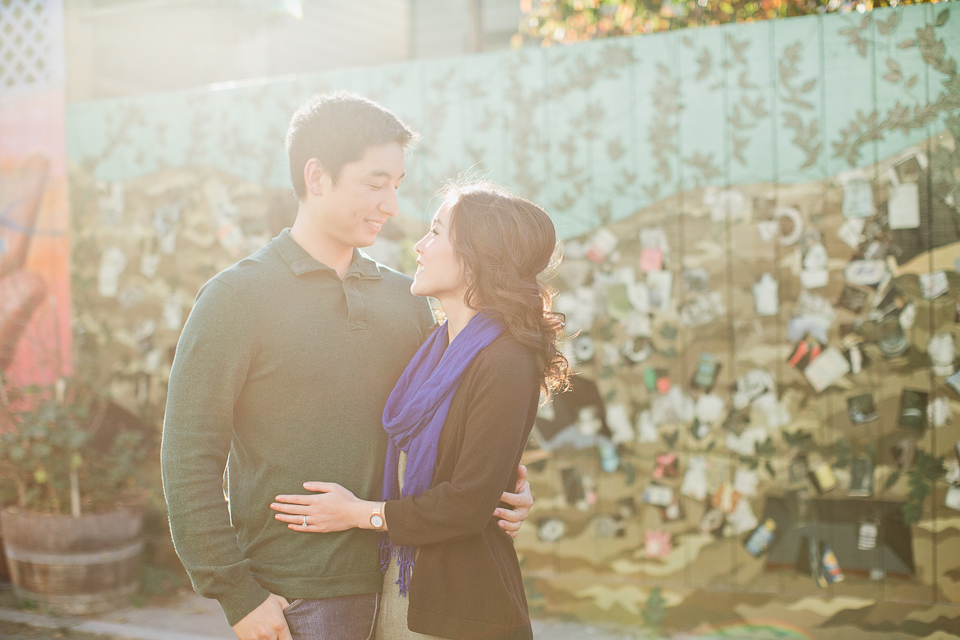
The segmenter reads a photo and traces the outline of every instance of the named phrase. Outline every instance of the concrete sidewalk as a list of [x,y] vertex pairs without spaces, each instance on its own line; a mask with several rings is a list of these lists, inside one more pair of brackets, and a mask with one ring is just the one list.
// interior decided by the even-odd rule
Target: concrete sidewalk
[[[23,624],[45,629],[98,634],[123,640],[236,640],[217,602],[194,595],[181,598],[171,606],[134,608],[91,617],[56,617],[29,611],[17,610],[10,585],[0,584],[0,621]],[[652,637],[640,629],[536,619],[533,623],[534,637],[538,640],[627,640],[646,639]]]

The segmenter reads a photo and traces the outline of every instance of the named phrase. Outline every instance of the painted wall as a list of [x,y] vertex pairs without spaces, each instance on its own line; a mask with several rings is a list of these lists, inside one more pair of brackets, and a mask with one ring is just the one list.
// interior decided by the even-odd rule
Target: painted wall
[[10,0],[0,12],[0,61],[0,241],[0,373],[6,382],[16,386],[51,382],[55,377],[70,372],[70,293],[67,174],[64,125],[65,118],[62,1]]
[[[111,353],[124,377],[114,392],[134,406],[159,408],[173,347],[195,291],[210,275],[263,244],[293,213],[282,141],[290,113],[310,93],[349,88],[382,102],[424,134],[401,191],[402,216],[387,228],[371,253],[403,269],[443,180],[466,170],[503,182],[547,207],[565,241],[567,259],[554,280],[571,335],[568,351],[579,373],[572,392],[544,407],[527,454],[537,505],[518,541],[533,611],[686,629],[767,621],[821,637],[955,633],[960,622],[960,472],[954,447],[960,438],[960,383],[955,376],[960,244],[960,83],[956,66],[960,45],[954,3],[785,20],[476,56],[77,105],[68,111],[68,150],[74,169],[76,321]],[[747,627],[725,627],[725,633],[747,635]]]

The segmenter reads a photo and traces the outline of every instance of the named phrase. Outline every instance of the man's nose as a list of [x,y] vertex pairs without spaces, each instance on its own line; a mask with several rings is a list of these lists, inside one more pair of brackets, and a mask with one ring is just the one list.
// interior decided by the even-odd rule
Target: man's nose
[[391,188],[383,203],[381,203],[380,210],[390,216],[395,218],[399,213],[399,203],[397,190]]

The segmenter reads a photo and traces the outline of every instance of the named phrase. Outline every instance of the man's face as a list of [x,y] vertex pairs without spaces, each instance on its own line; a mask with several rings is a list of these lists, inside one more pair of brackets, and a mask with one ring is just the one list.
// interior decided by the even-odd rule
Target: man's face
[[397,142],[368,148],[360,160],[345,164],[335,186],[327,174],[322,175],[323,196],[319,198],[317,210],[322,232],[330,242],[347,247],[366,247],[372,245],[385,222],[399,213],[397,190],[404,175],[403,149]]

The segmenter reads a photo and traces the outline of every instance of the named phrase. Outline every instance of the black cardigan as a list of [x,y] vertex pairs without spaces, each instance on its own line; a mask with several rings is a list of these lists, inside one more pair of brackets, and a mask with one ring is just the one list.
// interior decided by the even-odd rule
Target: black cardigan
[[519,461],[537,413],[540,376],[533,353],[506,334],[478,354],[465,372],[441,432],[432,488],[420,495],[386,502],[385,515],[393,545],[420,546],[409,591],[408,628],[415,632],[460,640],[532,640],[532,633],[520,569],[512,538],[500,528],[492,515],[503,491],[514,491]]

